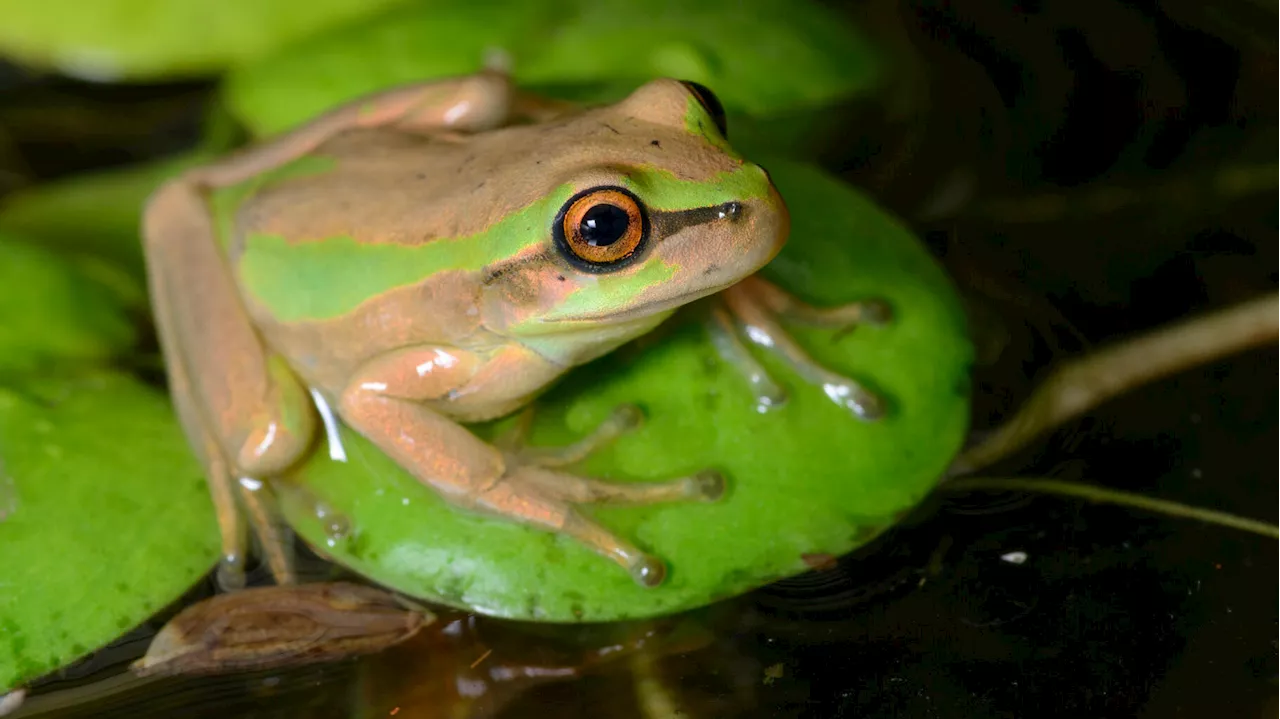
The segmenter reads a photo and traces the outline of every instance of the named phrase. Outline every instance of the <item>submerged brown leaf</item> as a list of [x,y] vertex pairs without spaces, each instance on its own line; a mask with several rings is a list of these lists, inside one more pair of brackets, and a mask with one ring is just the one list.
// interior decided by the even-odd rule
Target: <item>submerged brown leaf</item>
[[408,604],[392,594],[373,587],[337,582],[254,588],[211,597],[180,612],[156,635],[146,655],[131,666],[135,673],[145,676],[164,674],[205,674],[275,668],[336,660],[379,651],[409,639],[436,619],[429,611]]

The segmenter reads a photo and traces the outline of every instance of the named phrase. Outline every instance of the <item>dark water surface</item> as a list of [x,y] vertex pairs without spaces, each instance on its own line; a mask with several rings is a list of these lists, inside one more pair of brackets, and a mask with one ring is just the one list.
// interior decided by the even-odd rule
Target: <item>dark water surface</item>
[[[37,688],[24,717],[675,717],[1274,717],[1277,710],[1277,542],[1233,530],[1047,496],[954,493],[935,497],[893,532],[820,571],[657,625],[554,630],[451,614],[413,643],[372,659],[289,672],[142,683],[121,681],[120,666],[143,653],[151,626]],[[975,432],[989,427],[1022,399],[1050,362],[1186,315],[1274,291],[1277,284],[1277,55],[1275,6],[1252,2],[1133,2],[842,2],[905,54],[896,91],[850,110],[848,133],[831,152],[830,163],[917,228],[973,300],[974,314],[1000,353],[976,375]],[[1257,350],[1140,388],[997,467],[1002,474],[1083,480],[1275,522],[1277,511],[1277,352]],[[189,145],[198,129],[206,86],[98,87],[0,69],[0,193],[26,182],[173,152]],[[1267,177],[1253,192],[1214,178]],[[626,649],[648,632],[647,652]]]

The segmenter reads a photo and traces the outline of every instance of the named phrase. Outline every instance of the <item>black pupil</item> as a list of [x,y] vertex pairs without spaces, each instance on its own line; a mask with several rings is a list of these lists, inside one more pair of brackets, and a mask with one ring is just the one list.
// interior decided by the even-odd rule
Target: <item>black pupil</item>
[[610,204],[600,204],[591,208],[584,214],[580,224],[580,234],[582,238],[588,245],[596,247],[609,246],[623,237],[627,232],[629,221],[628,214],[622,209]]

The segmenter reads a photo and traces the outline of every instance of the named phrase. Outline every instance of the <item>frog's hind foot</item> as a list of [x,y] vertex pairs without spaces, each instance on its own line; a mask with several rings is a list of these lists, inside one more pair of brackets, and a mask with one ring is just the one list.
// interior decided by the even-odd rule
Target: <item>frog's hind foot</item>
[[666,575],[665,564],[658,558],[644,552],[579,513],[574,506],[591,504],[640,505],[685,501],[712,502],[724,497],[726,489],[725,477],[719,472],[707,470],[661,482],[609,482],[556,470],[579,460],[643,423],[643,412],[633,405],[621,405],[591,432],[576,442],[560,447],[527,447],[522,444],[533,416],[529,409],[518,419],[515,428],[501,440],[510,463],[506,474],[483,491],[477,499],[480,508],[570,536],[598,554],[619,563],[641,586],[652,587],[662,584]]
[[496,439],[495,445],[507,452],[518,464],[549,468],[563,467],[582,460],[594,452],[606,446],[622,436],[639,428],[644,423],[644,413],[637,405],[623,404],[615,408],[608,417],[584,437],[570,444],[557,447],[530,447],[525,444],[531,427],[535,410],[533,404],[523,410],[510,430]]
[[886,400],[856,381],[831,371],[816,362],[781,326],[779,319],[840,330],[836,337],[860,325],[884,325],[892,320],[892,308],[883,300],[871,299],[830,308],[818,308],[803,303],[761,278],[753,276],[723,291],[719,304],[713,306],[710,329],[713,342],[722,357],[745,375],[757,397],[757,408],[762,412],[781,406],[786,400],[786,394],[752,355],[738,337],[739,326],[748,340],[782,359],[809,383],[818,386],[829,399],[864,421],[876,421],[886,413]]
[[257,553],[268,569],[275,584],[283,586],[296,584],[295,555],[292,531],[284,521],[275,497],[265,483],[256,479],[246,477],[239,480],[240,500],[256,543]]
[[620,564],[641,586],[656,587],[664,581],[666,574],[665,564],[658,558],[645,552],[579,513],[573,506],[583,504],[649,504],[678,501],[716,501],[724,495],[726,486],[723,476],[719,472],[705,471],[668,481],[652,483],[612,483],[533,466],[519,466],[482,492],[476,501],[480,508],[569,536],[598,554]]

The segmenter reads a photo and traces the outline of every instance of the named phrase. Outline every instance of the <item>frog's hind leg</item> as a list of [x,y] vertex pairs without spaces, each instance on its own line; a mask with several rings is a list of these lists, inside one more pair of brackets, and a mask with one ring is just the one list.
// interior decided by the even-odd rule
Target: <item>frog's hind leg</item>
[[639,427],[643,422],[643,414],[639,407],[629,404],[620,405],[601,423],[585,436],[569,445],[554,447],[532,447],[526,445],[527,435],[531,427],[536,405],[530,404],[518,416],[511,430],[494,439],[495,446],[513,455],[519,463],[549,468],[565,466],[579,461],[623,435]]
[[474,507],[507,516],[518,516],[521,521],[568,536],[600,555],[613,561],[626,570],[637,583],[649,587],[657,586],[665,580],[666,568],[662,560],[641,550],[626,540],[584,516],[573,505],[588,504],[645,504],[697,500],[710,502],[720,498],[724,491],[724,479],[719,473],[709,471],[669,481],[652,483],[613,483],[541,468],[534,465],[524,465],[513,469],[498,481],[483,489],[475,499]]
[[[640,425],[643,420],[643,412],[634,405],[626,404],[618,407],[599,425],[581,439],[560,447],[521,447],[510,450],[515,464],[522,467],[522,476],[532,485],[543,488],[549,496],[575,504],[645,504],[692,500],[715,501],[723,495],[725,487],[724,476],[713,470],[705,470],[689,476],[653,483],[613,483],[551,470],[575,463]],[[526,427],[532,416],[532,407],[522,414],[522,422]]]
[[661,560],[644,553],[579,514],[571,505],[592,504],[628,504],[635,505],[687,501],[717,501],[725,492],[725,480],[719,472],[708,470],[666,481],[645,483],[614,483],[553,470],[579,461],[640,425],[644,419],[641,410],[633,405],[620,405],[598,426],[578,441],[559,447],[527,447],[522,445],[534,412],[532,405],[519,416],[515,427],[501,442],[519,468],[514,474],[516,486],[495,488],[494,495],[513,494],[548,507],[547,517],[557,517],[556,530],[573,537],[598,553],[620,563],[641,584],[654,587],[665,579],[665,568]]
[[636,420],[633,409],[616,412],[589,436],[562,449],[520,449],[520,437],[506,437],[502,449],[483,441],[466,428],[426,405],[450,396],[458,387],[482,385],[485,378],[505,372],[515,359],[536,363],[537,358],[522,348],[508,347],[500,357],[483,356],[450,348],[448,363],[437,365],[437,371],[420,372],[424,358],[438,358],[441,348],[426,346],[400,349],[372,361],[354,375],[339,401],[339,412],[345,421],[447,501],[459,507],[493,515],[569,536],[594,552],[619,564],[639,583],[653,587],[665,577],[664,563],[580,513],[575,505],[594,503],[642,504],[685,500],[715,501],[723,492],[724,480],[712,471],[658,483],[611,483],[546,468],[572,462],[626,430]]
[[314,409],[305,390],[280,359],[270,354],[253,328],[216,241],[213,224],[198,186],[178,179],[162,187],[148,203],[143,228],[151,295],[174,402],[184,429],[204,467],[217,514],[222,543],[219,579],[228,588],[242,583],[245,549],[244,518],[251,524],[277,582],[292,581],[291,560],[271,507],[260,488],[263,479],[280,473],[299,460],[309,448],[315,434]]

